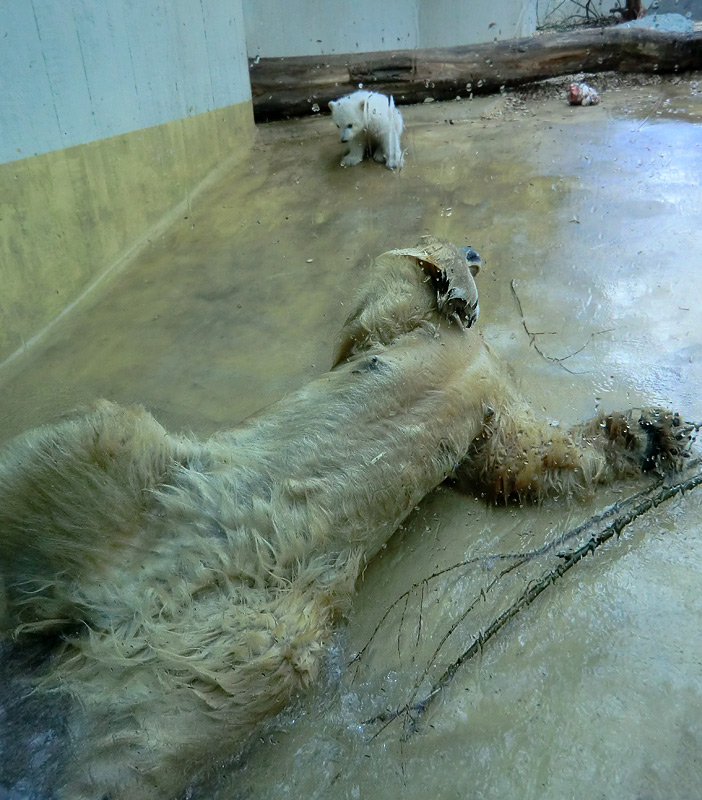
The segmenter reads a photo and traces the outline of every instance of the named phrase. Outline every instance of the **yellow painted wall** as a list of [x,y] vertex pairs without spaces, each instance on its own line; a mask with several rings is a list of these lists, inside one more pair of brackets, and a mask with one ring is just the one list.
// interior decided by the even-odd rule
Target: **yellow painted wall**
[[196,201],[197,193],[222,170],[247,154],[252,142],[254,128],[250,101],[133,132],[0,165],[0,365],[11,360],[81,298],[128,262],[141,246]]

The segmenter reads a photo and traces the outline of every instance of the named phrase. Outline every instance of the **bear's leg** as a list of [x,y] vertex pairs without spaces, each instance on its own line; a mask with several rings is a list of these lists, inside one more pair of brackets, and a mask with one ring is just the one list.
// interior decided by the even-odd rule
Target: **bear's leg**
[[6,445],[0,460],[0,581],[6,588],[5,612],[0,629],[26,628],[39,630],[85,619],[78,597],[88,583],[99,582],[104,571],[122,559],[124,549],[132,546],[143,515],[151,500],[151,490],[165,480],[174,464],[187,458],[197,447],[170,437],[149,413],[139,407],[124,408],[102,400],[91,412],[28,432]]
[[[72,730],[76,752],[64,778],[66,784],[59,796],[66,800],[161,800],[179,797],[196,767],[234,756],[256,730],[262,720],[280,711],[292,695],[314,680],[335,611],[345,605],[358,571],[358,558],[302,566],[285,588],[253,589],[227,582],[226,576],[213,569],[211,583],[194,593],[189,581],[174,575],[167,593],[161,585],[142,585],[121,596],[108,625],[76,640],[57,669],[62,685],[81,699]],[[206,548],[192,557],[202,557],[208,567],[213,565],[217,555]]]
[[385,161],[387,168],[393,170],[401,167],[403,162],[400,139],[397,133],[393,128],[386,132],[384,139],[383,148],[385,155]]
[[365,152],[365,144],[364,137],[358,136],[350,140],[350,148],[348,153],[341,159],[341,166],[347,167],[359,164],[363,159]]
[[379,346],[387,346],[399,337],[418,328],[431,328],[448,323],[460,327],[470,327],[478,316],[478,292],[473,278],[481,264],[480,256],[471,248],[458,249],[454,245],[426,235],[412,248],[387,252],[378,257],[372,265],[368,278],[354,302],[355,309],[349,315],[340,333],[340,344],[335,361],[335,365],[360,352]]
[[488,410],[488,420],[482,433],[476,440],[456,476],[459,487],[497,499],[539,500],[550,495],[587,496],[598,485],[654,470],[662,472],[680,469],[692,439],[692,428],[685,425],[677,414],[657,409],[601,414],[586,423],[567,429],[537,421],[527,408],[519,404],[517,409]]

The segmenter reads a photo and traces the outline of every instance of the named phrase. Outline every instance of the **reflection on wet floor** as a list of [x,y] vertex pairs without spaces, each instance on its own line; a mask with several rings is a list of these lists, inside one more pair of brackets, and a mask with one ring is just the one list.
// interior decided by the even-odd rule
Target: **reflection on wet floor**
[[[542,414],[570,423],[604,409],[657,404],[675,407],[692,419],[702,420],[702,333],[696,319],[701,302],[702,100],[694,77],[607,88],[598,107],[572,108],[554,91],[405,108],[405,168],[396,175],[371,162],[343,170],[333,125],[323,117],[261,127],[251,159],[214,187],[191,214],[148,248],[93,306],[78,311],[0,376],[0,440],[99,396],[147,405],[166,427],[204,434],[228,427],[327,369],[346,304],[373,256],[429,232],[478,249],[484,259],[479,281],[482,335],[511,364],[525,392]],[[533,547],[621,496],[610,491],[582,508],[556,503],[539,508],[491,508],[442,488],[427,500],[364,577],[351,626],[339,637],[324,688],[283,716],[240,769],[221,768],[206,797],[359,797],[399,797],[562,798],[693,798],[702,782],[702,679],[700,499],[694,493],[647,515],[604,553],[584,563],[508,626],[453,684],[431,716],[416,732],[397,727],[372,740],[361,721],[415,672],[417,611],[430,597],[414,593],[404,629],[379,638],[362,676],[345,667],[351,653],[361,648],[389,603],[437,569],[475,555]],[[475,575],[442,588],[445,616],[436,618],[439,633],[483,579]]]

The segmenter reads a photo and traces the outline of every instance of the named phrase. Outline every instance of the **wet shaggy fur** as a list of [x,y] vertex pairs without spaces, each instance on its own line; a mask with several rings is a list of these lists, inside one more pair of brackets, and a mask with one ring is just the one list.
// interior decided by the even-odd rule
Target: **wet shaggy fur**
[[348,607],[358,574],[422,497],[452,474],[472,491],[520,499],[588,494],[596,485],[644,470],[676,468],[687,439],[679,417],[664,411],[603,415],[567,431],[534,417],[472,325],[477,313],[477,294],[471,272],[479,263],[476,253],[425,237],[417,246],[380,255],[342,331],[334,369],[231,431],[203,442],[167,433],[145,409],[100,402],[90,411],[26,433],[8,445],[0,458],[0,567],[4,596],[2,627],[6,635],[59,634],[62,640],[40,690],[59,689],[78,699],[73,723],[76,752],[62,777],[61,797],[77,800],[172,798],[180,795],[197,766],[237,752],[265,718],[281,709],[293,693],[313,682],[335,617]]

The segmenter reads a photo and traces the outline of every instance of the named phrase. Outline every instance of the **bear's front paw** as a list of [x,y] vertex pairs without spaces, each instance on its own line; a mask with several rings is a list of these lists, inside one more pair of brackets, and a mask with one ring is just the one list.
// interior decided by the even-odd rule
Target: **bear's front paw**
[[361,156],[349,153],[341,159],[341,166],[345,167],[358,165],[362,160],[362,154]]
[[455,321],[462,327],[469,328],[477,321],[479,311],[478,294],[473,275],[477,273],[482,262],[477,252],[471,247],[457,248],[449,243],[431,236],[425,236],[420,239],[421,256],[418,263],[431,281],[436,292],[437,309],[450,321]]
[[642,410],[638,416],[635,411],[623,412],[616,412],[598,417],[593,421],[607,438],[606,452],[608,460],[615,470],[624,474],[626,470],[626,462],[636,469],[646,472],[654,471],[661,474],[682,469],[685,459],[689,457],[689,451],[694,438],[693,433],[696,427],[684,423],[679,414],[665,409],[655,407]]
[[689,457],[689,453],[694,437],[695,427],[684,422],[678,413],[661,408],[649,408],[643,410],[639,419],[639,425],[646,435],[647,440],[642,462],[642,471],[647,472],[653,471],[662,472],[681,469],[685,459]]

